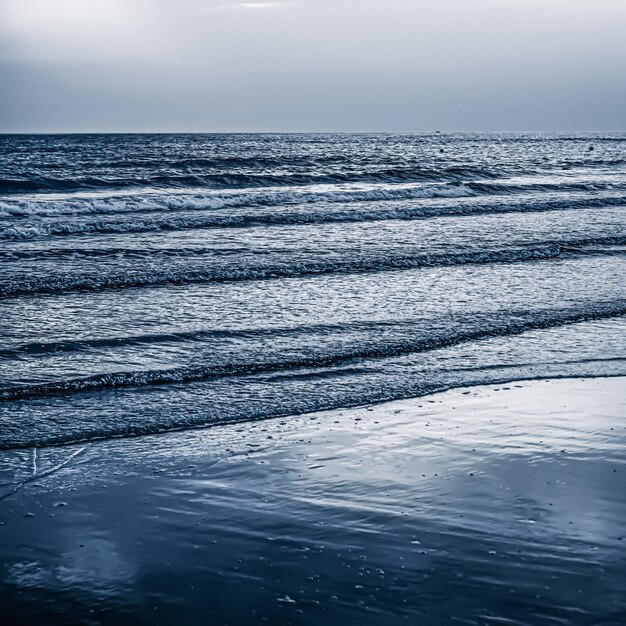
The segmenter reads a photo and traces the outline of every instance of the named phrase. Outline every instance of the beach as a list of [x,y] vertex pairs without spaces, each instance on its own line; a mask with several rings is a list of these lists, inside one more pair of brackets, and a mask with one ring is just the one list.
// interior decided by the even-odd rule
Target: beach
[[0,341],[0,626],[626,626],[626,91],[625,0],[578,1],[417,0],[0,0]]
[[0,621],[9,625],[170,626],[273,624],[615,626],[625,623],[624,382],[626,378],[626,136],[622,133],[423,133],[394,133],[1,135],[0,149]]
[[626,531],[624,388],[625,377],[526,381],[455,389],[419,398],[189,431],[44,448],[3,451],[0,457],[3,498],[0,502],[0,589],[4,624],[341,624],[578,624],[617,626],[626,620]]

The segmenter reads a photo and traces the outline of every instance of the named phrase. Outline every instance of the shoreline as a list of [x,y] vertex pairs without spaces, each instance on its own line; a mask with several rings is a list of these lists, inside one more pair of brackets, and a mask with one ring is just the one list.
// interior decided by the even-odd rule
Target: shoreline
[[624,393],[626,377],[585,378],[557,377],[450,389],[424,396],[350,408],[121,439],[108,439],[48,448],[0,451],[1,494],[21,485],[0,503],[0,596],[10,625],[51,621],[70,624],[333,623],[392,624],[404,621],[429,624],[464,623],[619,624],[626,616],[626,595],[619,584],[626,576],[626,521]]
[[[70,448],[80,445],[87,446],[100,443],[141,440],[148,438],[203,431],[215,428],[261,423],[276,420],[292,419],[310,415],[363,409],[369,407],[413,400],[417,401],[428,396],[441,394],[457,390],[499,386],[515,385],[546,381],[586,380],[626,378],[621,370],[612,373],[582,375],[574,373],[529,376],[511,377],[504,376],[485,382],[477,382],[469,381],[461,383],[455,382],[426,389],[418,395],[401,395],[390,398],[381,397],[368,401],[331,408],[322,407],[314,410],[305,410],[294,412],[273,414],[260,417],[255,416],[247,419],[235,418],[217,422],[202,423],[197,425],[188,425],[155,431],[107,435],[41,444],[17,444],[8,448],[0,448],[0,455],[27,450],[46,450],[58,448]],[[0,501],[5,497],[0,492]],[[519,366],[510,366],[512,370]],[[499,366],[501,370],[507,366]]]

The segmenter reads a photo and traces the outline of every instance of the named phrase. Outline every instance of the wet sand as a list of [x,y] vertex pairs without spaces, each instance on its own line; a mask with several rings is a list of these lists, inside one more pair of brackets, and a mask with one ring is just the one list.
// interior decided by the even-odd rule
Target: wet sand
[[615,625],[626,623],[626,378],[521,382],[456,390],[412,400],[187,432],[53,448],[0,453],[0,599],[4,624],[323,624],[564,624]]

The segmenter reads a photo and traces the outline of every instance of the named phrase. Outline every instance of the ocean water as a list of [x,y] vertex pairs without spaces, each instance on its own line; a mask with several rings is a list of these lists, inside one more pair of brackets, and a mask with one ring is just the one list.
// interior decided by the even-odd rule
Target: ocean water
[[413,396],[456,386],[545,377],[626,375],[626,135],[465,134],[383,135],[160,135],[0,136],[0,449],[9,449],[130,436],[296,414]]

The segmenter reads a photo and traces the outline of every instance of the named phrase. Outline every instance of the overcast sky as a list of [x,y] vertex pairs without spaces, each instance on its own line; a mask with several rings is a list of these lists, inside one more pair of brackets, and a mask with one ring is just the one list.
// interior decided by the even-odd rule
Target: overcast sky
[[233,0],[0,0],[0,132],[129,131],[284,131],[626,130],[626,0],[303,0],[256,2]]

